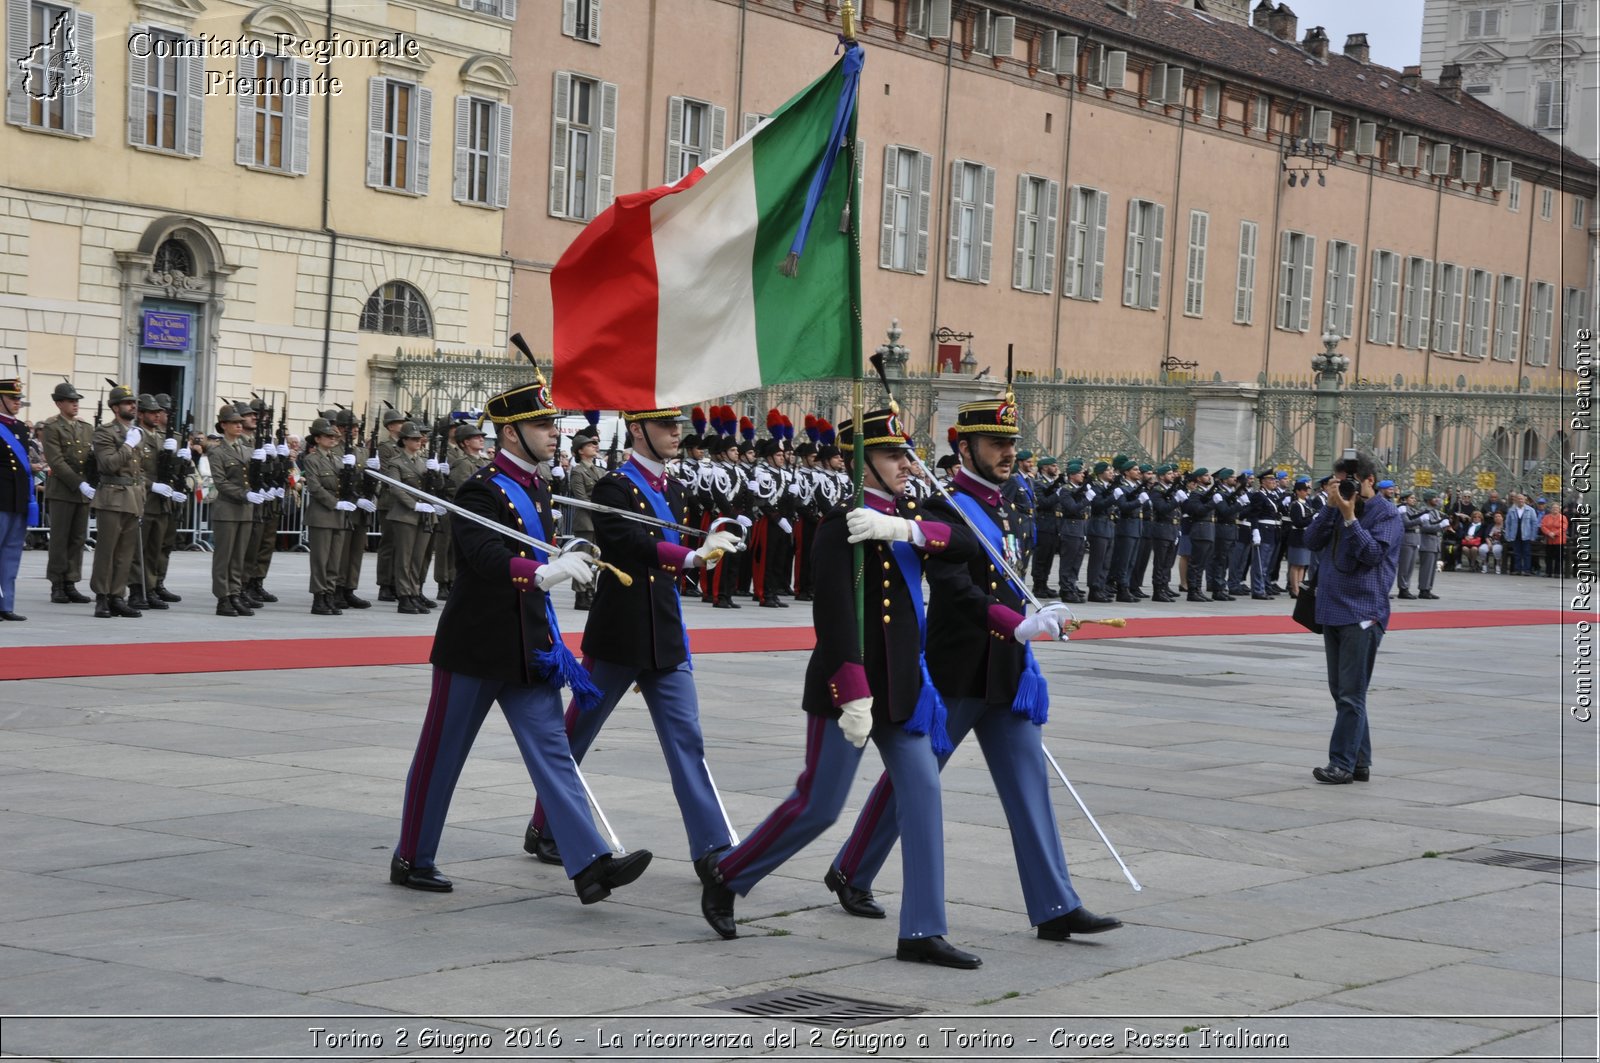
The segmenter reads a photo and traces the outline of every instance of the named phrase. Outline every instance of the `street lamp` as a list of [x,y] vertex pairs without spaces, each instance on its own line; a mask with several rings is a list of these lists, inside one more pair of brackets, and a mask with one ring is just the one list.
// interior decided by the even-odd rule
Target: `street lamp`
[[1337,333],[1330,330],[1321,337],[1324,350],[1313,355],[1312,360],[1312,368],[1319,376],[1318,385],[1320,390],[1331,375],[1333,385],[1337,385],[1338,377],[1349,370],[1350,362],[1348,358],[1337,353],[1336,348],[1342,337]]
[[1314,427],[1313,463],[1317,470],[1331,470],[1334,459],[1335,438],[1339,419],[1339,395],[1342,375],[1350,369],[1350,360],[1336,351],[1341,337],[1331,329],[1322,336],[1323,350],[1313,355],[1310,365],[1317,374]]
[[887,331],[888,343],[878,345],[876,352],[881,358],[885,368],[885,375],[892,378],[901,378],[904,374],[904,369],[909,357],[909,349],[900,342],[903,332],[896,317]]

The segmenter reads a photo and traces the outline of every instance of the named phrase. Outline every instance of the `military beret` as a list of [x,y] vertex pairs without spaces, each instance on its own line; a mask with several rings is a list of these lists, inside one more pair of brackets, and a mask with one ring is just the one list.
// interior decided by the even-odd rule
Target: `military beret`
[[1141,463],[1138,467],[1140,472],[1147,473],[1154,471],[1152,465],[1148,463]]
[[1316,482],[1316,484],[1319,488],[1326,486],[1332,479],[1332,475],[1320,477]]
[[1301,484],[1309,485],[1311,482],[1309,476],[1301,475],[1294,478],[1294,483],[1298,485]]
[[1058,464],[1056,459],[1052,455],[1044,454],[1038,460],[1038,464],[1042,467],[1054,466]]
[[1111,468],[1110,464],[1104,461],[1096,461],[1092,467],[1093,475],[1098,475]]
[[1197,467],[1191,470],[1191,475],[1197,478],[1209,474],[1209,469],[1206,467]]
[[1218,469],[1214,475],[1218,479],[1226,479],[1235,475],[1235,470],[1227,467],[1223,467]]
[[1395,487],[1395,482],[1390,479],[1385,479],[1378,482],[1375,486],[1379,489],[1387,489]]
[[1432,490],[1424,490],[1422,493],[1422,500],[1425,502],[1431,502],[1437,499],[1438,495],[1436,491]]
[[1115,470],[1119,470],[1133,463],[1126,454],[1116,454],[1111,460],[1111,467]]
[[1074,459],[1066,463],[1064,469],[1067,474],[1075,474],[1081,472],[1085,466],[1081,459]]
[[1164,463],[1154,468],[1154,473],[1159,476],[1164,475],[1169,472],[1176,471],[1176,467],[1170,464]]
[[1025,461],[1032,460],[1033,456],[1033,451],[1025,449],[1016,453],[1016,460],[1021,461]]
[[1309,489],[1311,485],[1310,481],[1304,477],[1296,480],[1293,486],[1293,490]]

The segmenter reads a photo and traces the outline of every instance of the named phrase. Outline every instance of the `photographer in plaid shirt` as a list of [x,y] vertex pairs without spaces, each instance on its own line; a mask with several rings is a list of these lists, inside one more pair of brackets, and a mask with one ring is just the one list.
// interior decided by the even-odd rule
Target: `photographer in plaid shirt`
[[1311,772],[1319,782],[1341,785],[1370,778],[1371,750],[1366,703],[1367,691],[1379,646],[1390,617],[1388,590],[1395,580],[1403,533],[1403,521],[1394,504],[1376,492],[1377,471],[1371,455],[1361,454],[1337,462],[1328,501],[1304,531],[1304,544],[1319,555],[1315,618],[1324,635],[1329,687],[1335,701],[1336,717],[1329,745],[1329,764]]

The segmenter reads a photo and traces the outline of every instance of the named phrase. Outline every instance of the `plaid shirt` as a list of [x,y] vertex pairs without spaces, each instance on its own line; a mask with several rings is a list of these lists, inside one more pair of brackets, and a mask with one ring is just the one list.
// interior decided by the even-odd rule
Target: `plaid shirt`
[[1331,503],[1322,508],[1304,532],[1304,545],[1320,553],[1316,592],[1316,622],[1334,627],[1372,620],[1386,629],[1390,616],[1388,592],[1396,577],[1404,523],[1395,505],[1380,495],[1367,500],[1355,523],[1345,527],[1343,514]]

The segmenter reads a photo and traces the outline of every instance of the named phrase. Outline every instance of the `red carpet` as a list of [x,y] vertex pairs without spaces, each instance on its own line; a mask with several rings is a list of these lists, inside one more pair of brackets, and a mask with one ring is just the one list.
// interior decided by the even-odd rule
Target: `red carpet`
[[[72,677],[370,666],[425,663],[431,647],[432,635],[406,636],[80,645],[0,649],[0,680],[46,679]],[[1087,624],[1071,637],[1081,639],[1303,634],[1311,636],[1284,614],[1195,617],[1133,617],[1123,629]],[[1592,619],[1593,615],[1550,610],[1455,610],[1394,614],[1390,630],[1551,625]],[[807,651],[815,644],[810,627],[759,627],[746,629],[691,629],[691,649],[696,654]],[[578,653],[581,634],[567,634],[567,644]]]

